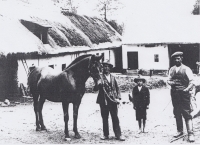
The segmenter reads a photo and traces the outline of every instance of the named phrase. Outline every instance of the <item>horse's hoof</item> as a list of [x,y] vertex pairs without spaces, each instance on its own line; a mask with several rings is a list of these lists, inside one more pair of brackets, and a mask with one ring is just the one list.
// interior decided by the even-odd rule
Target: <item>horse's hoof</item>
[[65,140],[66,141],[71,141],[71,138],[66,137]]
[[80,134],[76,134],[75,137],[76,139],[80,139],[81,138]]

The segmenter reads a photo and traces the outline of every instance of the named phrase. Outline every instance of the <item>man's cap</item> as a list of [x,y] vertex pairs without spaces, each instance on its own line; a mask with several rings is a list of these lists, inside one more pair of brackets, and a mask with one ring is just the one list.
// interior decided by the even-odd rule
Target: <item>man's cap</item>
[[106,64],[110,66],[111,67],[113,67],[113,65],[111,64],[109,59],[107,59],[102,62],[103,65]]
[[146,80],[139,75],[138,76],[138,77],[134,79],[135,84],[136,83],[140,80],[142,80],[144,84],[146,81]]
[[183,52],[178,51],[174,53],[171,55],[171,58],[177,56],[182,56],[183,54]]

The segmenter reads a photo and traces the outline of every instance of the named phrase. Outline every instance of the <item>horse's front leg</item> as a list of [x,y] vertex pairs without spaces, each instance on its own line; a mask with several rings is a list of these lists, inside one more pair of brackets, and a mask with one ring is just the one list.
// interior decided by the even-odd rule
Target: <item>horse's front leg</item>
[[75,134],[75,138],[78,139],[82,138],[81,137],[78,131],[77,126],[78,112],[78,108],[79,110],[80,103],[73,103],[73,119],[74,123],[73,130]]
[[62,104],[64,115],[65,128],[64,133],[65,131],[65,139],[66,141],[70,141],[71,140],[69,136],[68,126],[69,116],[68,111],[69,105],[70,104],[66,102],[62,102]]

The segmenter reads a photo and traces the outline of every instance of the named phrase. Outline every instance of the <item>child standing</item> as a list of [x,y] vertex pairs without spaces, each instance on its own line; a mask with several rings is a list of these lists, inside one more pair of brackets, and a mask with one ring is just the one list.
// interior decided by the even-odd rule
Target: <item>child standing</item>
[[[147,112],[146,114],[146,109],[150,108],[149,107],[150,101],[150,95],[149,90],[148,88],[144,86],[145,80],[144,78],[140,78],[140,75],[139,77],[134,79],[134,82],[138,84],[133,88],[132,93],[132,98],[130,94],[129,95],[129,100],[133,103],[133,107],[136,111],[136,120],[138,121],[139,129],[139,133],[145,133],[146,118]],[[141,127],[143,123],[143,130]]]

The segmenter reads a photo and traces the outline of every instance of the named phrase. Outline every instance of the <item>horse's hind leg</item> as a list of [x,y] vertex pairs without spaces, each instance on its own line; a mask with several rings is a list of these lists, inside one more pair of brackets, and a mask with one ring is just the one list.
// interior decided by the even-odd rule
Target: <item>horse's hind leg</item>
[[39,115],[39,122],[41,126],[41,130],[47,130],[44,124],[42,112],[43,107],[45,100],[42,96],[41,98],[41,94],[38,101],[39,105],[38,103],[39,111],[38,109]]
[[81,137],[78,131],[77,126],[78,112],[80,104],[81,103],[74,103],[73,106],[73,117],[74,123],[73,130],[75,134],[75,138],[80,139]]
[[39,113],[38,109],[39,111],[38,104],[38,100],[39,94],[33,94],[33,98],[34,104],[33,102],[34,108],[34,110],[36,118],[36,131],[40,131],[41,129],[39,121]]
[[69,113],[68,115],[68,113],[69,103],[65,102],[62,102],[62,105],[64,114],[65,128],[65,132],[64,130],[65,134],[65,140],[68,140],[66,141],[70,140],[68,129]]

